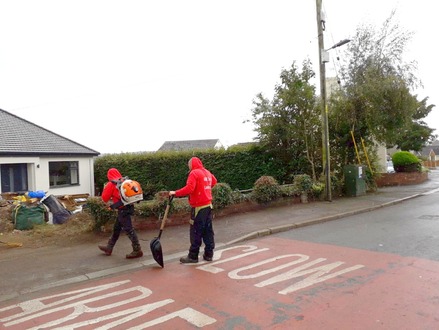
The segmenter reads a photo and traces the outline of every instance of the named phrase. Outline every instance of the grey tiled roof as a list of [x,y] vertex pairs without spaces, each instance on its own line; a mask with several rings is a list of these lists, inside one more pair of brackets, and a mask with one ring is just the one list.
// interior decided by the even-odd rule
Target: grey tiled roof
[[204,140],[197,140],[175,141],[166,141],[157,151],[179,151],[196,150],[211,149],[215,147],[218,143],[222,146],[218,139],[208,139]]
[[86,155],[95,156],[99,155],[99,152],[86,147],[32,123],[26,120],[12,114],[4,110],[0,109],[0,155],[14,156],[19,155]]
[[421,153],[422,156],[430,156],[431,151],[433,151],[435,155],[439,155],[439,146],[435,146],[431,145],[423,148],[420,153]]
[[433,151],[436,156],[439,156],[439,140],[434,140],[431,144],[426,146],[421,149],[420,154],[427,157],[430,156],[430,152]]

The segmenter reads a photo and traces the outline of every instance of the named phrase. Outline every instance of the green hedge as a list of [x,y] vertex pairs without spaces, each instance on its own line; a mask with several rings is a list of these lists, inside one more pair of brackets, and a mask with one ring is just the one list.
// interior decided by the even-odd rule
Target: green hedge
[[270,175],[277,179],[285,176],[284,170],[271,157],[258,146],[254,145],[249,147],[235,148],[231,151],[221,150],[179,152],[132,153],[112,154],[100,156],[95,161],[95,179],[97,191],[101,191],[107,180],[106,174],[109,168],[115,167],[124,175],[140,182],[147,198],[152,198],[157,191],[164,190],[173,190],[183,187],[186,182],[188,172],[187,161],[195,155],[201,159],[205,167],[211,171],[220,182],[226,183],[234,190],[240,190],[251,189],[258,178],[265,175]]

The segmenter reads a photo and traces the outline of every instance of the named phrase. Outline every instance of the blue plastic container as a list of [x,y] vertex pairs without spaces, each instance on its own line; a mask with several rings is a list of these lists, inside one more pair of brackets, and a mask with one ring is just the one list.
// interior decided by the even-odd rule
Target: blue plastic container
[[29,197],[32,198],[41,198],[45,197],[45,192],[41,190],[37,190],[39,191],[30,191],[28,194]]

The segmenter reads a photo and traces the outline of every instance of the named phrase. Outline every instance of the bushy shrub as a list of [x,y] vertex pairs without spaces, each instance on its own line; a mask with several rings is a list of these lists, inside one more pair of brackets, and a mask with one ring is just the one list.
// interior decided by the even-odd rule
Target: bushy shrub
[[[90,213],[94,221],[93,230],[98,231],[109,222],[117,220],[117,211],[109,209],[107,204],[104,203],[100,197],[91,197],[87,199],[87,207],[84,208],[84,211]],[[169,200],[167,193],[160,192],[155,195],[153,200],[144,201],[134,204],[134,216],[138,216],[146,218],[155,218],[160,219],[163,217],[166,206]],[[169,214],[176,213],[184,213],[182,212],[190,213],[190,207],[186,198],[174,198],[169,211]]]
[[396,172],[418,172],[422,170],[422,167],[421,162],[416,156],[409,152],[405,151],[399,151],[401,152],[397,152],[392,155],[392,161]]
[[102,226],[108,223],[107,222],[116,220],[117,216],[116,211],[109,209],[107,205],[103,202],[101,198],[97,197],[89,197],[87,200],[87,205],[85,211],[90,213],[94,220],[94,224],[93,229],[95,231],[100,231]]
[[226,183],[217,183],[212,189],[213,205],[214,209],[221,209],[226,207],[231,204],[232,204],[232,192],[233,192],[230,186]]
[[[330,177],[331,187],[331,191],[334,196],[342,196],[344,191],[345,186],[344,181],[342,177],[338,177],[335,173],[331,173]],[[322,174],[319,178],[317,184],[322,186],[323,190],[325,190],[326,184],[326,176]]]
[[309,175],[305,174],[298,174],[300,175],[295,175],[294,178],[293,185],[295,186],[296,190],[300,192],[301,193],[306,193],[310,192],[313,184],[313,180],[312,179]]
[[[145,218],[152,217],[159,219],[163,217],[166,206],[169,201],[168,192],[166,191],[163,191],[156,193],[153,200],[145,201],[135,204],[135,214]],[[170,207],[169,214],[186,212],[189,213],[190,211],[190,207],[188,203],[186,198],[173,198],[173,200]]]
[[343,180],[342,177],[338,177],[338,176],[332,173],[331,173],[330,177],[331,183],[331,190],[333,195],[336,196],[342,196],[343,194],[343,190],[345,185]]
[[311,188],[311,194],[314,198],[318,198],[318,199],[322,198],[322,195],[324,191],[324,184],[323,184],[319,182],[314,182]]
[[251,199],[251,194],[245,194],[241,192],[238,190],[234,190],[231,194],[232,204],[238,204],[244,202],[250,201]]
[[[152,217],[156,218],[158,219],[162,217],[167,204],[167,198],[157,198],[157,194],[156,194],[154,199],[152,200],[144,201],[135,205],[135,214],[145,218]],[[172,213],[172,210],[176,204],[173,202],[170,209],[170,213]]]
[[366,167],[365,176],[366,185],[367,191],[374,192],[377,190],[377,185],[375,179],[375,174],[368,168],[370,167]]
[[291,197],[299,195],[300,193],[293,184],[288,184],[286,185],[281,185],[280,188],[281,196],[284,197]]
[[265,204],[276,199],[280,197],[281,193],[280,187],[278,183],[273,177],[269,176],[261,176],[255,183],[253,188],[252,197],[255,201],[261,204]]

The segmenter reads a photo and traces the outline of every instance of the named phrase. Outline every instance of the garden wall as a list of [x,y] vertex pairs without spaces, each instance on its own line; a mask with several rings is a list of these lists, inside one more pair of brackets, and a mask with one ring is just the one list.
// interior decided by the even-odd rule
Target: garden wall
[[394,186],[408,185],[419,184],[425,182],[428,178],[428,172],[399,172],[395,173],[383,173],[380,177],[375,180],[376,181],[377,187]]
[[[218,220],[234,214],[240,214],[248,212],[252,212],[261,210],[272,207],[278,207],[296,204],[300,203],[300,197],[295,196],[293,197],[289,197],[281,198],[268,204],[264,205],[251,201],[247,201],[237,204],[232,205],[220,210],[214,210],[214,218]],[[148,218],[137,216],[133,216],[133,225],[137,230],[151,229],[155,229],[159,230],[161,220],[152,217]],[[166,226],[176,226],[186,224],[188,224],[190,215],[187,211],[180,214],[170,214],[165,225]]]

